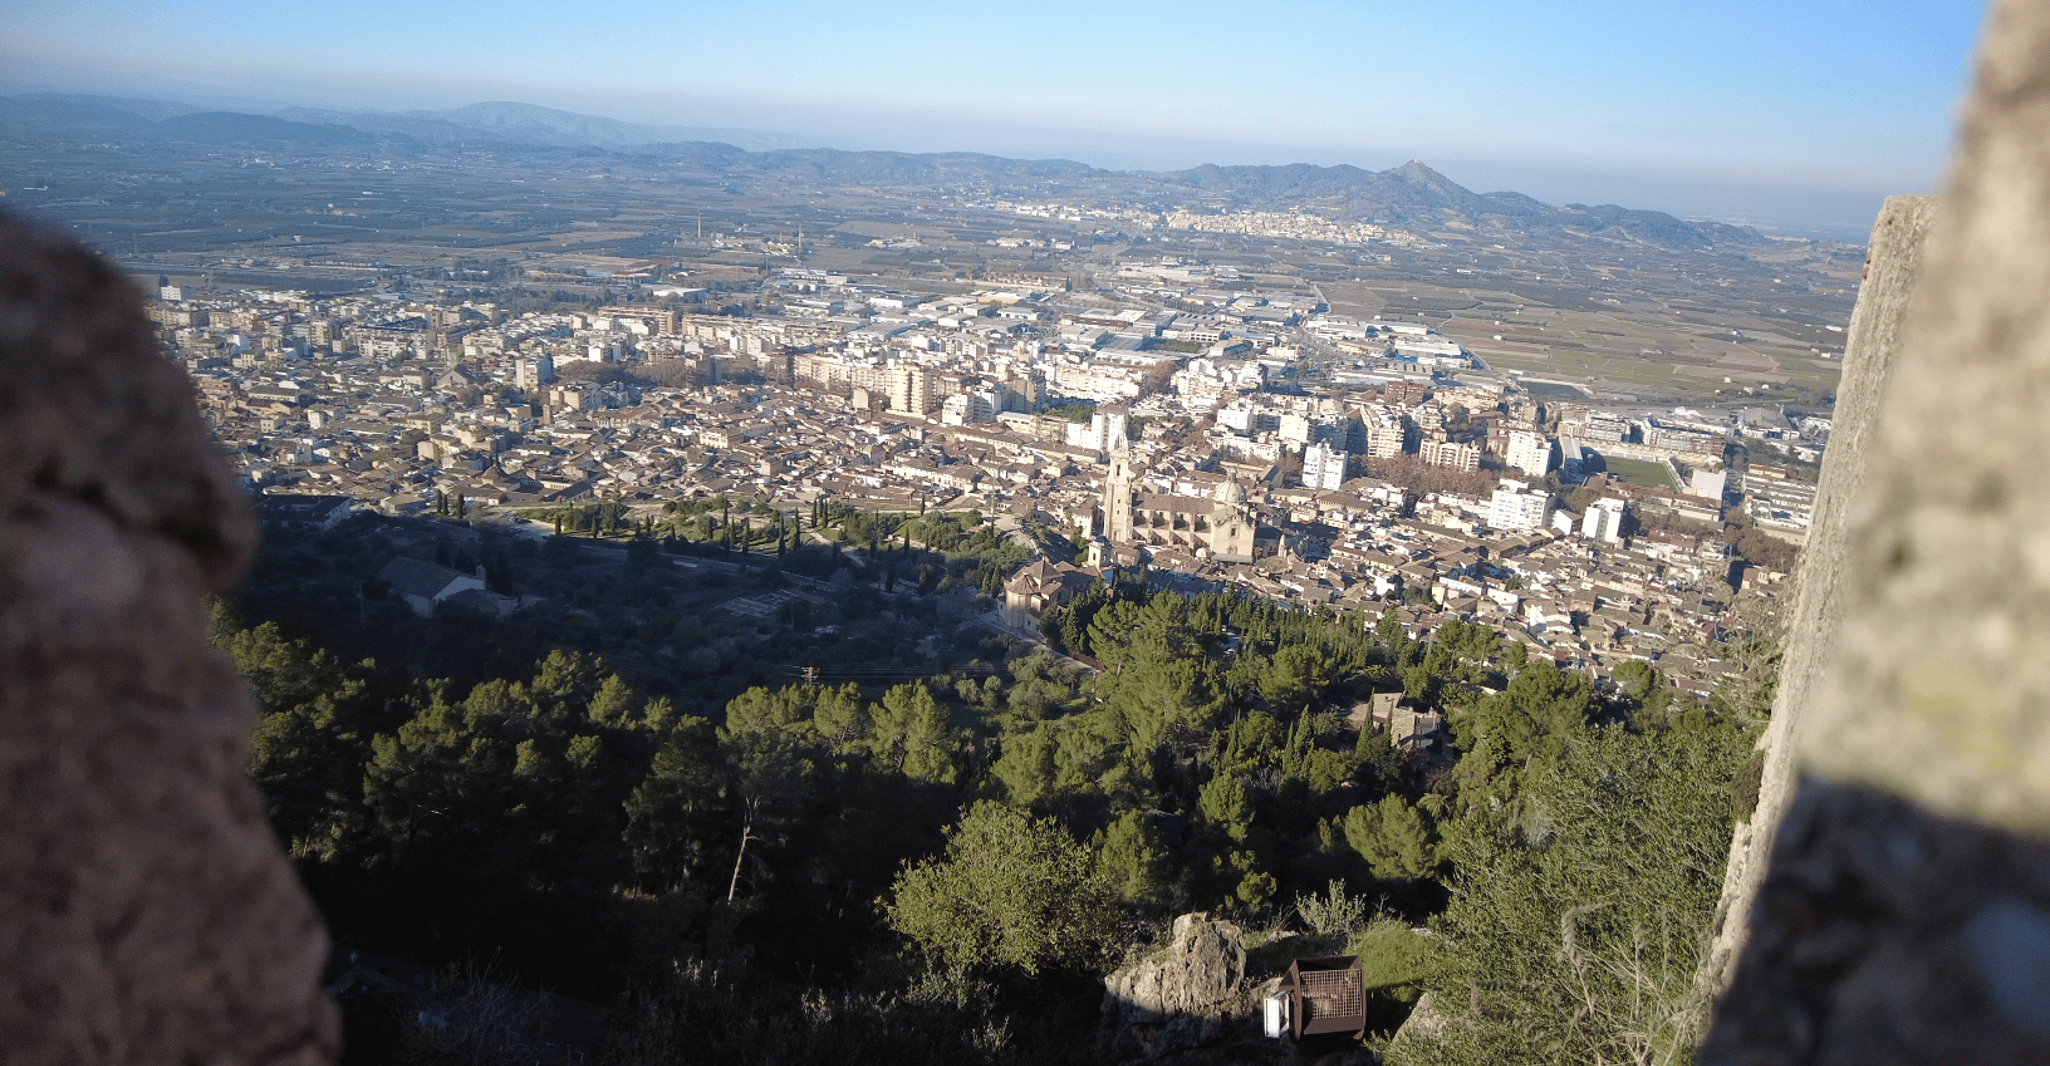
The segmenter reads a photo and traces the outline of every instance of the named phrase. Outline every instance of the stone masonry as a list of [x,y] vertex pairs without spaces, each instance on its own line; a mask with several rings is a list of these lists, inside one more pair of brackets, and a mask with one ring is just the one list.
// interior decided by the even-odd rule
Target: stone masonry
[[230,585],[252,552],[255,527],[200,419],[185,375],[161,355],[138,295],[124,279],[75,244],[0,216],[0,1040],[8,1063],[322,1064],[337,1054],[337,1018],[318,986],[326,935],[272,835],[244,765],[256,708],[231,667],[208,647],[201,597]]

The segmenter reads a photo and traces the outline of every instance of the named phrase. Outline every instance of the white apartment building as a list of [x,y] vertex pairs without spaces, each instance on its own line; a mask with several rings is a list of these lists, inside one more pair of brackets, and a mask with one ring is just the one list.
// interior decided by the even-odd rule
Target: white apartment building
[[996,403],[987,391],[977,390],[947,397],[941,404],[941,422],[947,425],[965,425],[994,421],[997,411]]
[[1116,449],[1127,440],[1129,409],[1121,407],[1105,407],[1093,412],[1089,424],[1075,424],[1068,428],[1065,441],[1068,445],[1106,453]]
[[1510,433],[1504,462],[1509,466],[1532,477],[1543,477],[1551,469],[1553,453],[1553,443],[1542,434],[1526,430],[1515,430]]
[[1366,407],[1364,423],[1367,453],[1372,459],[1387,459],[1408,450],[1414,431],[1413,425],[1406,415],[1382,405]]
[[1608,543],[1618,543],[1622,540],[1621,530],[1625,507],[1624,501],[1613,498],[1602,498],[1590,505],[1582,519],[1581,536]]
[[1515,531],[1538,530],[1545,528],[1551,509],[1550,493],[1543,491],[1530,491],[1528,483],[1505,478],[1492,496],[1488,523],[1490,527],[1499,531]]
[[1427,464],[1471,472],[1479,469],[1480,449],[1474,445],[1432,440],[1425,440],[1419,444],[1419,458]]
[[1346,478],[1349,457],[1348,453],[1319,443],[1310,445],[1304,450],[1301,480],[1303,487],[1320,490],[1337,490]]
[[931,409],[933,388],[929,371],[921,366],[901,366],[892,373],[890,383],[890,407],[895,410],[915,415],[923,415]]
[[1648,419],[1644,431],[1644,444],[1651,449],[1720,460],[1727,443],[1727,434],[1713,427],[1687,424],[1677,424],[1656,419]]

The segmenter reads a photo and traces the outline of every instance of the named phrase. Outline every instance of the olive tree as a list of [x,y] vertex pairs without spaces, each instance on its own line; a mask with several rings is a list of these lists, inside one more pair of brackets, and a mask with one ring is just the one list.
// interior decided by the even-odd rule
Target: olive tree
[[1111,888],[1098,876],[1092,853],[1056,822],[986,800],[973,806],[949,832],[944,854],[903,868],[884,904],[888,925],[915,943],[935,971],[958,976],[979,969],[1014,968],[1032,976],[1044,968],[1087,964],[1102,955],[1114,931],[1115,903]]

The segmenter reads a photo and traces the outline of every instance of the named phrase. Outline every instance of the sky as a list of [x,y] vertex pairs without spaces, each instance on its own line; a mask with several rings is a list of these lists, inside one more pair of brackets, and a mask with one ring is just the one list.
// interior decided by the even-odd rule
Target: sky
[[228,103],[404,110],[510,99],[656,124],[773,129],[844,147],[1070,157],[1104,167],[1161,169],[1205,163],[1348,163],[1380,169],[1417,157],[1478,190],[1513,188],[1550,201],[1619,202],[1694,216],[1867,225],[1881,194],[1932,191],[1940,184],[1986,5],[1980,0],[1410,0],[1109,0],[990,4],[912,0],[783,0],[762,4],[684,0],[445,0],[0,0],[0,92],[42,87],[197,96]]

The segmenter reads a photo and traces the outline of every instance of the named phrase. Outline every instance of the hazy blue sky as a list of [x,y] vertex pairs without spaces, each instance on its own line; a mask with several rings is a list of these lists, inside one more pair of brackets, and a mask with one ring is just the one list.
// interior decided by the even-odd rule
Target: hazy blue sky
[[0,63],[35,81],[95,70],[179,80],[282,103],[408,108],[508,98],[650,122],[784,129],[855,146],[1059,155],[1112,166],[1186,165],[1195,162],[1350,162],[1382,168],[1418,156],[1453,174],[1527,176],[1524,184],[1639,177],[1671,186],[1771,187],[1823,197],[1931,190],[1941,174],[1984,5],[1980,0],[1450,0],[1042,2],[998,5],[897,0],[750,3],[367,0],[0,0]]

